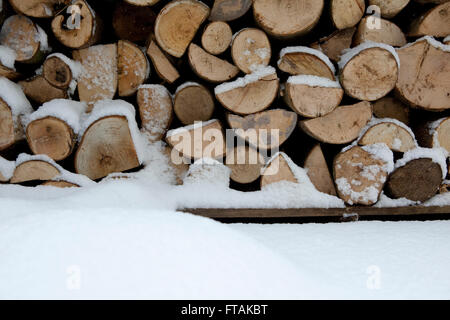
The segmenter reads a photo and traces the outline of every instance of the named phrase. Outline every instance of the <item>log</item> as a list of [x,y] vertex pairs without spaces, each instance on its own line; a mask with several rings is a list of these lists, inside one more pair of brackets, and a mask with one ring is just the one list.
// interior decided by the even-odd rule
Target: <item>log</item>
[[148,6],[152,6],[159,2],[161,0],[126,0],[124,1],[135,6],[143,7]]
[[170,147],[171,147],[188,159],[199,159],[203,158],[220,159],[224,157],[226,153],[226,144],[222,126],[218,120],[212,120],[207,122],[199,122],[193,125],[169,131],[166,136],[166,140]]
[[9,182],[14,172],[15,168],[15,161],[9,161],[4,158],[0,156],[0,183],[5,183]]
[[340,80],[341,84],[344,89],[346,94],[358,100],[375,101],[387,95],[395,86],[398,78],[399,70],[399,66],[395,56],[387,49],[375,46],[364,49],[351,57],[346,64],[341,59],[340,66]]
[[150,74],[150,66],[145,54],[138,46],[131,42],[124,40],[118,40],[117,53],[118,57],[117,68],[118,74],[117,78],[118,84],[118,93],[120,97],[127,97],[135,94],[140,86],[147,80]]
[[76,138],[72,128],[65,122],[57,118],[50,116],[30,122],[26,128],[26,137],[30,148],[33,153],[37,155],[40,154],[44,154],[56,161],[60,161],[66,159],[71,154],[75,147],[76,142]]
[[322,51],[329,59],[335,62],[339,61],[342,51],[351,47],[353,38],[356,28],[352,27],[353,28],[342,29],[344,30],[338,30],[334,32],[330,35],[326,37],[322,38],[318,41],[310,45],[311,48]]
[[406,7],[410,1],[411,0],[369,0],[369,5],[375,5],[379,7],[381,12],[381,15],[385,18],[389,19],[394,17]]
[[265,161],[263,156],[255,149],[251,147],[241,145],[233,148],[227,152],[226,160],[226,164],[229,169],[230,167],[231,173],[230,178],[235,182],[241,184],[248,184],[253,182],[257,180],[261,176],[262,170],[265,165]]
[[446,2],[436,6],[417,19],[412,23],[409,31],[408,36],[413,37],[418,37],[426,35],[438,37],[445,37],[450,34],[450,2]]
[[11,110],[7,103],[4,100],[0,98],[0,151],[4,150],[10,147],[16,142],[16,138],[14,120],[13,115]]
[[54,181],[50,180],[41,184],[41,186],[48,186],[58,188],[76,188],[81,187],[78,185],[70,182],[59,180],[61,181]]
[[294,112],[290,112],[282,109],[274,109],[242,117],[229,113],[227,115],[227,121],[229,125],[233,130],[236,136],[247,142],[252,146],[260,149],[271,150],[279,147],[292,135],[297,123],[297,116]]
[[300,121],[300,126],[308,135],[321,142],[331,144],[346,144],[356,139],[362,130],[372,118],[372,113],[371,104],[368,102],[361,102],[354,105],[345,106],[341,106],[337,108],[332,112],[325,116],[307,120]]
[[320,144],[316,144],[309,152],[305,158],[304,167],[307,171],[308,176],[315,187],[319,191],[330,195],[337,196],[336,190],[332,176],[329,169]]
[[196,121],[205,121],[210,120],[214,112],[214,100],[212,95],[207,88],[197,83],[188,82],[180,86],[176,91],[173,101],[175,114],[182,124],[187,125],[193,124]]
[[433,148],[437,148],[441,147],[445,149],[450,153],[450,117],[445,117],[432,122],[428,122],[418,128],[416,132],[419,143],[422,147]]
[[215,55],[221,54],[227,50],[231,43],[233,34],[231,29],[229,25],[225,22],[221,21],[213,21],[206,26],[203,32],[201,39],[201,43],[203,48],[209,53]]
[[30,19],[24,16],[18,15],[13,15],[6,19],[0,31],[0,44],[10,48],[14,50],[16,54],[16,61],[19,62],[29,64],[34,64],[39,62],[44,58],[44,53],[47,49],[44,39],[45,33],[41,28]]
[[39,160],[29,160],[31,161],[26,161],[18,165],[15,170],[13,176],[10,181],[10,183],[17,184],[34,181],[45,181],[50,180],[60,175],[60,171],[54,166],[50,163],[45,161]]
[[401,152],[406,152],[413,149],[417,147],[416,141],[414,136],[410,130],[393,122],[385,121],[374,125],[367,129],[367,130],[358,141],[358,144],[363,146],[368,145],[379,143],[383,143],[387,145],[392,151]]
[[193,43],[191,43],[189,47],[188,54],[189,63],[191,67],[195,74],[206,81],[215,83],[227,81],[235,77],[239,73],[239,69],[235,66],[226,61],[208,53],[200,47]]
[[372,205],[377,202],[382,191],[388,176],[387,163],[360,147],[355,146],[337,155],[333,164],[333,173],[338,195],[343,200],[350,205]]
[[289,78],[285,86],[283,98],[289,107],[303,117],[312,118],[320,117],[328,114],[334,110],[341,102],[343,98],[344,90],[340,86],[338,82],[333,82],[324,78],[319,79],[315,82],[311,82],[316,78],[301,76],[295,76]]
[[117,57],[117,44],[109,44],[107,45],[98,45],[83,49],[73,51],[73,58],[81,63],[83,67],[83,71],[78,82],[78,92],[80,101],[87,102],[90,108],[99,100],[112,99],[115,95],[118,86]]
[[231,47],[231,53],[234,64],[242,71],[248,74],[253,72],[258,66],[266,66],[269,64],[271,57],[271,46],[268,38],[264,32],[255,28],[244,28],[234,35]]
[[[85,0],[77,0],[72,2],[72,5],[59,14],[53,19],[51,24],[52,30],[57,40],[67,47],[74,49],[81,49],[86,48],[98,42],[101,36],[103,25],[102,21]],[[64,11],[68,11],[69,17],[66,19]]]
[[410,200],[423,202],[433,197],[438,191],[442,182],[442,171],[440,165],[427,158],[423,158],[421,159],[415,159],[409,162],[405,165],[396,169],[389,177],[385,190],[388,196],[395,199],[401,198],[405,198]]
[[305,47],[287,47],[280,52],[280,58],[278,62],[278,66],[281,71],[288,73],[291,75],[310,75],[327,78],[334,81],[335,79],[335,69],[333,65],[329,60],[321,51]]
[[119,39],[137,43],[145,43],[149,36],[153,31],[156,18],[156,15],[149,6],[145,6],[127,3],[127,1],[117,1],[112,17],[112,25],[116,34]]
[[448,77],[450,70],[450,50],[439,48],[442,44],[431,40],[423,39],[408,46],[397,50],[400,60],[400,69],[398,79],[395,90],[397,95],[411,106],[431,111],[441,111],[450,108]]
[[151,142],[155,142],[161,140],[171,124],[173,117],[173,109],[172,98],[166,87],[159,85],[146,85],[140,87],[137,94],[137,101],[143,130],[148,133]]
[[75,167],[76,173],[85,175],[94,181],[115,172],[120,172],[133,169],[140,166],[135,147],[128,124],[127,118],[123,116],[108,116],[99,119],[90,125],[85,132],[80,143],[75,155]]
[[252,0],[215,0],[209,17],[209,21],[232,21],[237,19],[241,17],[248,12],[252,4]]
[[358,26],[353,42],[353,46],[357,46],[367,41],[371,41],[380,43],[384,43],[392,46],[399,47],[405,46],[407,42],[405,36],[401,29],[394,23],[384,19],[379,18],[378,23],[379,21],[380,27],[378,28],[374,28],[371,23],[370,19],[366,17],[362,19]]
[[32,78],[17,83],[22,87],[23,91],[28,98],[33,101],[40,105],[46,102],[56,99],[67,99],[68,95],[67,90],[58,88],[53,86],[42,76],[36,76]]
[[230,178],[231,170],[226,166],[222,163],[216,160],[208,158],[203,158],[194,162],[189,168],[189,170],[183,181],[183,185],[190,185],[192,186],[200,184],[201,185],[207,185],[221,188],[228,189],[230,184]]
[[260,73],[248,75],[233,82],[220,85],[215,88],[215,95],[217,99],[224,107],[230,111],[240,115],[246,115],[259,112],[265,110],[270,106],[277,96],[279,87],[279,81],[276,72],[273,68],[269,68]]
[[43,70],[42,74],[45,79],[48,83],[54,87],[61,89],[68,89],[73,79],[73,75],[70,67],[63,60],[56,56],[53,56],[46,59],[43,65]]
[[169,166],[171,167],[174,172],[175,178],[175,184],[178,185],[182,185],[184,179],[188,172],[189,168],[189,164],[190,160],[186,161],[185,160],[179,152],[168,146],[164,146],[163,149],[163,154],[167,157]]
[[332,21],[337,29],[343,29],[353,27],[357,25],[362,18],[365,12],[365,0],[331,0],[330,6],[331,10],[331,15]]
[[324,0],[290,0],[281,2],[270,0],[253,0],[253,13],[257,24],[269,34],[274,37],[283,39],[297,37],[305,34],[312,30],[319,20],[323,10],[324,4]]
[[390,118],[395,119],[404,123],[407,125],[409,124],[409,108],[400,101],[392,97],[383,97],[373,103],[373,113],[375,117],[380,118]]
[[65,5],[69,5],[70,0],[17,0],[9,0],[9,2],[13,8],[17,13],[36,18],[46,18],[53,17],[58,10]]
[[210,11],[209,7],[197,0],[177,0],[169,3],[161,10],[157,17],[154,30],[156,39],[160,47],[166,52],[175,57],[179,58],[183,55],[196,33],[202,23],[206,20],[209,15]]
[[150,58],[155,69],[159,77],[170,84],[176,81],[180,76],[180,75],[176,69],[165,55],[158,46],[155,41],[152,40],[147,50],[147,54]]
[[299,183],[291,167],[290,162],[291,160],[283,153],[278,153],[268,162],[262,173],[261,180],[261,189],[263,189],[267,186],[271,184],[282,182],[282,181],[294,183]]

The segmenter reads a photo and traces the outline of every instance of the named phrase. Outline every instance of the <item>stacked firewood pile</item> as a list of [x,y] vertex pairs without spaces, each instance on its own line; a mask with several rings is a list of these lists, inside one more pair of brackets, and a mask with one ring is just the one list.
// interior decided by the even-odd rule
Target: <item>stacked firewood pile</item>
[[312,183],[321,192],[338,196],[350,205],[374,205],[383,193],[394,199],[405,198],[412,201],[425,201],[449,187],[447,161],[450,142],[450,0],[219,0],[213,1],[181,0],[168,1],[160,0],[1,0],[0,59],[0,181],[4,183],[41,184],[62,187],[81,186],[119,172],[137,172],[147,165],[144,152],[147,144],[160,143],[181,184],[191,162],[204,158],[213,158],[229,167],[231,174],[231,187],[243,191],[253,191],[279,181],[299,182],[293,167],[294,163],[305,168]]

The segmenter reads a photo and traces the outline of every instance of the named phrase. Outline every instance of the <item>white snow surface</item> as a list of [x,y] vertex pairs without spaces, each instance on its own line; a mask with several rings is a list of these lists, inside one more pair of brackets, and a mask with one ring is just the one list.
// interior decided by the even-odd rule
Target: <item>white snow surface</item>
[[16,52],[12,49],[6,46],[2,45],[0,45],[0,62],[3,66],[13,70],[15,70],[15,61],[17,56]]
[[446,42],[450,42],[450,35],[448,35],[448,36],[444,38],[443,42],[445,43]]
[[231,82],[226,82],[222,84],[215,87],[215,93],[216,95],[236,89],[245,87],[250,84],[256,82],[265,77],[269,75],[276,74],[275,68],[268,66],[260,66],[255,68],[251,74],[248,74]]
[[293,47],[289,47],[283,48],[280,52],[280,58],[277,63],[279,66],[283,57],[283,56],[289,53],[304,53],[308,54],[313,55],[322,60],[330,69],[335,75],[336,71],[335,67],[328,57],[322,51],[308,47],[304,46],[295,46]]
[[0,174],[7,180],[9,180],[13,175],[15,168],[15,162],[13,161],[9,161],[0,156]]
[[408,151],[404,153],[403,158],[399,159],[395,164],[395,169],[402,167],[411,161],[417,159],[423,158],[427,158],[440,165],[442,173],[443,179],[445,179],[447,172],[447,165],[446,160],[448,156],[448,152],[443,148],[426,148],[418,147]]
[[307,85],[311,87],[318,87],[337,88],[341,88],[339,81],[333,81],[327,78],[309,75],[299,75],[295,76],[290,76],[286,82],[292,84],[297,85],[295,84],[302,85]]
[[386,44],[371,41],[367,41],[353,48],[344,50],[342,54],[338,63],[339,68],[342,70],[350,60],[363,51],[372,48],[380,48],[389,51],[393,55],[396,60],[398,67],[400,67],[400,59],[394,47]]

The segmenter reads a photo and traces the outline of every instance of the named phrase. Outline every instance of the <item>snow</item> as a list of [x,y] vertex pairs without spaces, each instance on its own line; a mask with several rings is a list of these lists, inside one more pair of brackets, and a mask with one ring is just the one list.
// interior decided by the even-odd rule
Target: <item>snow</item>
[[445,121],[450,120],[450,118],[449,117],[445,117],[437,120],[429,124],[428,129],[429,129],[429,133],[432,137],[433,141],[433,146],[436,147],[440,147],[440,145],[438,133],[437,128]]
[[78,79],[82,72],[83,68],[81,63],[73,60],[61,53],[54,53],[50,55],[46,58],[48,59],[52,57],[56,57],[63,61],[70,69],[72,74],[73,79]]
[[383,143],[378,143],[376,144],[375,144],[363,146],[361,148],[372,155],[372,158],[381,160],[385,163],[387,163],[381,169],[389,174],[394,170],[394,157],[393,153],[387,145]]
[[[409,43],[399,49],[402,49],[410,47],[415,44],[422,41],[427,41],[429,45],[446,52],[450,52],[450,45],[444,45],[446,44],[440,42],[433,37],[431,36],[426,36],[422,37],[413,42]],[[448,38],[447,36],[446,40]],[[445,39],[444,42],[446,41]]]
[[27,127],[30,122],[48,117],[53,117],[62,120],[72,128],[75,134],[79,133],[81,128],[81,124],[80,122],[83,115],[86,112],[87,106],[85,103],[71,100],[61,99],[55,99],[43,104],[38,110],[27,116],[23,117],[22,121],[25,128]]
[[15,71],[15,61],[17,56],[16,52],[12,49],[6,46],[2,45],[0,45],[0,63],[5,67]]
[[44,52],[44,53],[47,52],[51,51],[52,49],[53,48],[49,47],[48,41],[48,37],[46,33],[40,26],[36,24],[37,32],[35,40],[36,41],[40,43],[40,50]]
[[197,121],[193,124],[186,126],[170,130],[166,133],[166,137],[171,137],[180,134],[185,133],[192,130],[198,129],[202,127],[205,127],[215,122],[216,122],[220,121],[216,119],[210,119],[212,120],[204,121]]
[[10,180],[13,175],[15,168],[15,162],[13,161],[9,161],[0,156],[0,174],[4,179],[9,180]]
[[327,78],[309,75],[299,75],[295,76],[292,76],[288,78],[287,83],[297,85],[307,85],[311,87],[318,87],[337,88],[341,88],[339,81],[333,81]]
[[276,73],[275,67],[267,66],[260,66],[255,69],[252,73],[245,76],[237,79],[231,82],[227,82],[215,87],[215,93],[216,95],[236,89],[245,87],[250,84],[256,82],[265,77]]
[[183,182],[185,186],[192,185],[196,185],[198,184],[203,185],[210,184],[218,187],[227,188],[229,187],[230,181],[231,170],[226,166],[218,161],[210,158],[203,158],[194,162],[189,168],[189,170]]
[[443,179],[445,179],[447,172],[447,166],[446,161],[448,153],[445,149],[441,148],[425,148],[419,147],[408,151],[404,154],[403,158],[398,160],[395,164],[395,169],[402,167],[411,161],[417,159],[423,158],[427,158],[440,165],[442,173]]
[[3,77],[0,77],[0,98],[10,107],[16,127],[18,126],[19,117],[33,112],[33,108],[23,92],[22,88],[17,84]]
[[342,70],[350,60],[363,51],[372,48],[380,48],[388,51],[393,55],[396,60],[398,67],[400,67],[400,59],[395,49],[391,46],[383,43],[379,43],[371,41],[367,41],[351,49],[348,49],[344,50],[342,56],[341,54],[340,60],[338,63],[339,68]]
[[448,35],[448,36],[444,38],[443,43],[450,42],[450,35]]
[[287,47],[281,50],[280,54],[280,58],[278,61],[278,65],[280,65],[282,60],[283,56],[290,53],[304,53],[308,54],[313,55],[322,60],[329,68],[332,72],[335,75],[336,71],[335,67],[328,57],[322,52],[322,51],[307,47],[303,46],[297,46],[295,47]]

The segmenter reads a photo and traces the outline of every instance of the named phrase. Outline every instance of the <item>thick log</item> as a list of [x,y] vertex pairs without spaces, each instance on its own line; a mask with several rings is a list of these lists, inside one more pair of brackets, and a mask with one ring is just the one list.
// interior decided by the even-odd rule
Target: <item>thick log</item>
[[122,40],[126,40],[137,43],[145,43],[149,36],[153,31],[156,18],[156,15],[153,11],[153,9],[147,6],[141,6],[134,4],[127,3],[127,1],[117,1],[117,3],[113,13],[112,25],[118,38]]
[[407,6],[410,1],[411,0],[369,0],[369,5],[375,5],[379,7],[381,12],[382,16],[389,19],[394,17]]
[[46,18],[53,17],[58,10],[62,8],[64,5],[68,5],[70,2],[70,0],[17,0],[9,0],[9,2],[13,8],[17,13],[36,18]]
[[271,46],[268,38],[264,32],[258,29],[252,28],[246,28],[241,30],[236,34],[234,35],[231,47],[231,53],[234,64],[242,71],[248,74],[253,72],[258,66],[266,66],[269,64],[271,57]]
[[372,25],[372,21],[368,17],[363,18],[359,24],[354,38],[353,45],[357,46],[367,41],[371,41],[380,43],[384,43],[396,47],[400,47],[406,45],[407,42],[404,34],[400,28],[392,22],[381,18],[377,19],[380,26],[376,28]]
[[278,153],[270,160],[264,169],[261,178],[261,189],[271,184],[281,182],[283,181],[295,183],[299,183],[289,163],[290,159],[283,153]]
[[426,35],[438,37],[445,37],[450,34],[450,2],[445,2],[431,9],[412,23],[408,36],[417,37]]
[[201,24],[206,20],[209,15],[210,11],[209,7],[197,0],[177,0],[169,3],[159,12],[155,24],[155,37],[160,47],[166,52],[175,57],[181,57],[184,53],[195,35]]
[[325,116],[313,119],[305,120],[300,121],[300,126],[307,134],[321,142],[332,144],[346,144],[356,139],[359,135],[362,129],[365,127],[372,117],[372,113],[371,104],[368,102],[361,102],[357,104],[348,106],[341,106],[337,108],[332,112]]
[[214,98],[208,89],[200,84],[188,82],[178,88],[174,96],[174,112],[183,125],[188,125],[192,124],[196,121],[206,121],[211,119],[214,111]]
[[215,21],[230,21],[235,20],[241,17],[246,13],[247,13],[250,8],[252,4],[252,0],[215,0],[208,20]]
[[332,176],[329,169],[320,144],[316,144],[310,151],[306,157],[304,163],[304,167],[307,171],[308,176],[315,187],[319,191],[328,194],[336,196],[337,195],[336,190]]
[[415,138],[412,134],[412,132],[401,126],[393,122],[386,121],[374,125],[367,130],[358,141],[358,144],[363,146],[368,145],[379,143],[383,143],[387,145],[392,151],[401,152],[405,152],[413,149],[417,147],[416,143]]
[[433,148],[437,148],[441,147],[445,149],[450,153],[450,117],[446,117],[432,122],[428,122],[423,125],[418,127],[416,131],[417,136],[419,143],[422,147]]
[[373,103],[373,113],[375,117],[380,118],[390,118],[395,119],[404,123],[407,125],[409,124],[409,108],[400,101],[392,97],[385,97],[378,100]]
[[145,54],[138,46],[131,42],[124,40],[119,40],[117,47],[117,52],[118,58],[117,67],[118,75],[117,79],[118,83],[118,93],[120,97],[127,97],[135,94],[139,87],[141,85],[147,80],[150,74],[150,66]]
[[344,30],[338,30],[334,32],[330,35],[321,39],[318,41],[310,45],[310,47],[321,51],[331,60],[336,62],[339,61],[342,51],[351,47],[353,38],[356,28],[352,27],[353,28],[342,29]]
[[70,86],[73,76],[71,69],[63,60],[56,56],[52,56],[45,60],[43,66],[43,70],[42,74],[45,79],[48,83],[54,87],[61,89],[66,89]]
[[159,77],[170,84],[176,81],[180,76],[180,75],[176,69],[165,55],[161,50],[154,40],[152,40],[147,50],[147,53],[150,58],[155,69]]
[[291,75],[310,75],[327,78],[334,81],[335,79],[335,70],[333,65],[321,51],[308,48],[309,47],[289,47],[282,50],[280,54],[280,59],[278,62],[279,69]]
[[209,53],[214,55],[218,55],[226,51],[230,45],[232,40],[232,31],[230,27],[226,22],[220,21],[215,21],[208,24],[205,28],[202,35],[201,40],[202,47]]
[[42,76],[34,76],[36,77],[22,81],[18,83],[23,89],[23,91],[28,98],[36,103],[41,104],[56,99],[64,99],[68,98],[67,90],[58,88],[53,86]]
[[226,161],[226,165],[231,169],[231,173],[230,178],[235,182],[242,184],[246,184],[251,183],[257,180],[261,176],[262,170],[265,165],[265,161],[263,156],[255,149],[251,147],[245,146],[237,146],[227,152]]
[[330,5],[331,9],[331,16],[333,24],[335,25],[337,29],[344,29],[356,26],[359,22],[363,16],[365,12],[365,0],[332,0]]
[[16,184],[28,182],[33,181],[45,181],[50,180],[60,175],[60,171],[54,166],[48,162],[39,160],[32,160],[21,163],[17,166],[14,172],[13,176],[10,181],[11,183]]

